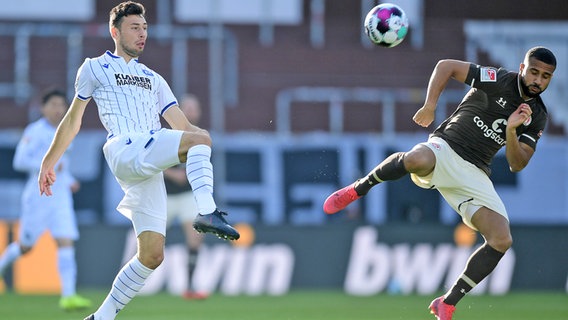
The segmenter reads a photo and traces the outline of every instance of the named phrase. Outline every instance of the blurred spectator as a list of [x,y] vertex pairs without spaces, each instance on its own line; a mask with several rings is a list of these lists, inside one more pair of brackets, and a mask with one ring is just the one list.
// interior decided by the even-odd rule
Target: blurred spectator
[[[178,218],[184,232],[188,253],[188,286],[182,297],[188,299],[206,299],[208,294],[200,292],[196,292],[192,286],[192,279],[195,268],[200,247],[204,236],[193,229],[193,221],[198,213],[197,205],[192,191],[187,179],[185,164],[180,164],[164,171],[164,177],[167,193],[167,201],[168,227]],[[201,109],[200,102],[196,96],[192,94],[186,94],[181,100],[179,106],[188,119],[192,124],[197,125],[201,116]]]
[[90,307],[90,301],[76,294],[76,287],[77,269],[76,265],[74,243],[79,238],[79,234],[74,210],[72,193],[79,190],[79,183],[70,174],[68,157],[64,154],[56,166],[56,171],[59,179],[58,184],[54,185],[55,195],[51,197],[41,197],[37,188],[38,175],[43,156],[47,151],[55,134],[56,128],[66,112],[68,103],[65,94],[61,91],[55,89],[48,91],[43,95],[41,109],[42,117],[27,126],[20,141],[17,146],[13,162],[14,169],[18,171],[27,172],[29,177],[22,195],[22,212],[20,220],[19,238],[8,246],[0,258],[0,276],[17,259],[31,250],[44,232],[48,229],[56,241],[58,249],[58,270],[61,281],[62,290],[59,305],[63,310],[72,310]]

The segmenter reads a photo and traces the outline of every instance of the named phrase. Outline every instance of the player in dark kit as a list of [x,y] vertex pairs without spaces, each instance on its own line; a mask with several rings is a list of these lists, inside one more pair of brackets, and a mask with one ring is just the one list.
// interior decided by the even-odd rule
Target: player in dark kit
[[527,52],[518,73],[456,60],[440,60],[430,77],[425,104],[414,115],[413,119],[419,126],[428,127],[434,119],[437,102],[450,77],[472,87],[452,115],[443,122],[430,136],[428,141],[417,145],[407,152],[393,153],[366,176],[330,195],[325,201],[323,208],[326,213],[333,214],[343,209],[352,202],[367,194],[372,187],[382,182],[399,179],[409,173],[414,183],[423,188],[437,189],[467,225],[481,233],[486,242],[470,256],[464,271],[446,294],[432,301],[429,307],[438,320],[451,320],[456,305],[465,294],[491,273],[512,243],[507,212],[489,177],[491,161],[499,149],[506,145],[506,158],[512,172],[518,172],[526,166],[534,153],[547,121],[547,110],[540,97],[551,81],[556,65],[556,58],[548,48],[534,47]]

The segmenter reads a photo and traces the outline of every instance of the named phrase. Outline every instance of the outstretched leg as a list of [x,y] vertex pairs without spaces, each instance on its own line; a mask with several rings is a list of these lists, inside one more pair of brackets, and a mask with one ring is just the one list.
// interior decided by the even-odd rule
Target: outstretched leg
[[392,154],[388,157],[363,178],[359,179],[350,185],[343,188],[333,193],[325,200],[323,208],[327,214],[333,214],[343,209],[356,200],[368,193],[371,188],[384,181],[399,179],[408,173],[404,165],[405,152],[400,152]]
[[325,201],[323,207],[324,211],[328,214],[333,214],[343,209],[354,201],[367,194],[371,188],[385,181],[397,180],[409,173],[415,173],[419,175],[428,175],[434,168],[436,160],[434,153],[427,147],[422,145],[418,145],[408,152],[400,152],[392,154],[383,161],[363,178],[359,179],[350,185],[339,190],[330,195]]

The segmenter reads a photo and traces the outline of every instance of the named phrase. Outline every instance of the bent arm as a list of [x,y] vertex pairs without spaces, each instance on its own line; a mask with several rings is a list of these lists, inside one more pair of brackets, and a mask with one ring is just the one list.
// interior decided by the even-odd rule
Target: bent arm
[[511,172],[518,172],[525,168],[528,164],[534,153],[534,150],[528,145],[524,143],[518,141],[516,136],[510,140],[508,131],[507,133],[506,156],[509,166]]
[[518,140],[516,129],[529,118],[532,113],[529,105],[523,103],[508,118],[506,130],[506,158],[509,164],[510,170],[512,172],[518,172],[525,168],[528,164],[535,151],[532,147]]
[[184,131],[193,132],[203,130],[198,127],[190,123],[183,111],[176,105],[169,108],[163,113],[163,117],[173,130],[180,130]]
[[412,119],[420,126],[426,127],[430,125],[434,119],[437,103],[440,96],[450,79],[454,79],[461,82],[465,82],[467,76],[469,71],[470,64],[471,63],[457,60],[445,59],[447,60],[440,60],[434,69],[430,78],[427,89],[425,103],[416,113]]
[[450,79],[454,79],[460,82],[465,82],[469,69],[471,63],[457,60],[446,59],[438,62],[430,78],[427,90],[425,105],[431,106],[435,108],[438,100],[442,92],[445,88],[449,80]]
[[89,100],[82,100],[75,98],[66,114],[60,123],[57,129],[53,140],[47,152],[43,158],[38,179],[40,194],[52,195],[50,187],[55,181],[55,172],[54,167],[66,150],[79,131],[81,126],[83,115],[87,104]]

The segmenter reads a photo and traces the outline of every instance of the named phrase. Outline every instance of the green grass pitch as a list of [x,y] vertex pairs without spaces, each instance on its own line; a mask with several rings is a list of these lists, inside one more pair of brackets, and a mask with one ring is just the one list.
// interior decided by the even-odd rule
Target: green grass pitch
[[[350,296],[338,291],[294,291],[286,295],[277,297],[269,296],[232,296],[214,295],[204,301],[186,301],[178,297],[163,293],[158,295],[137,297],[118,315],[117,320],[185,320],[189,319],[224,320],[228,319],[265,320],[317,320],[382,319],[386,320],[403,319],[435,319],[428,313],[427,306],[434,296],[396,296],[383,294],[370,297],[358,297]],[[564,320],[568,319],[568,294],[561,292],[533,292],[529,293],[514,293],[501,296],[467,296],[460,303],[454,316],[454,320],[524,320]],[[0,294],[0,320],[81,320],[95,309],[75,312],[64,312],[58,309],[58,296],[20,295],[13,293]],[[91,298],[97,306],[104,298],[106,291],[80,291],[87,297]]]

